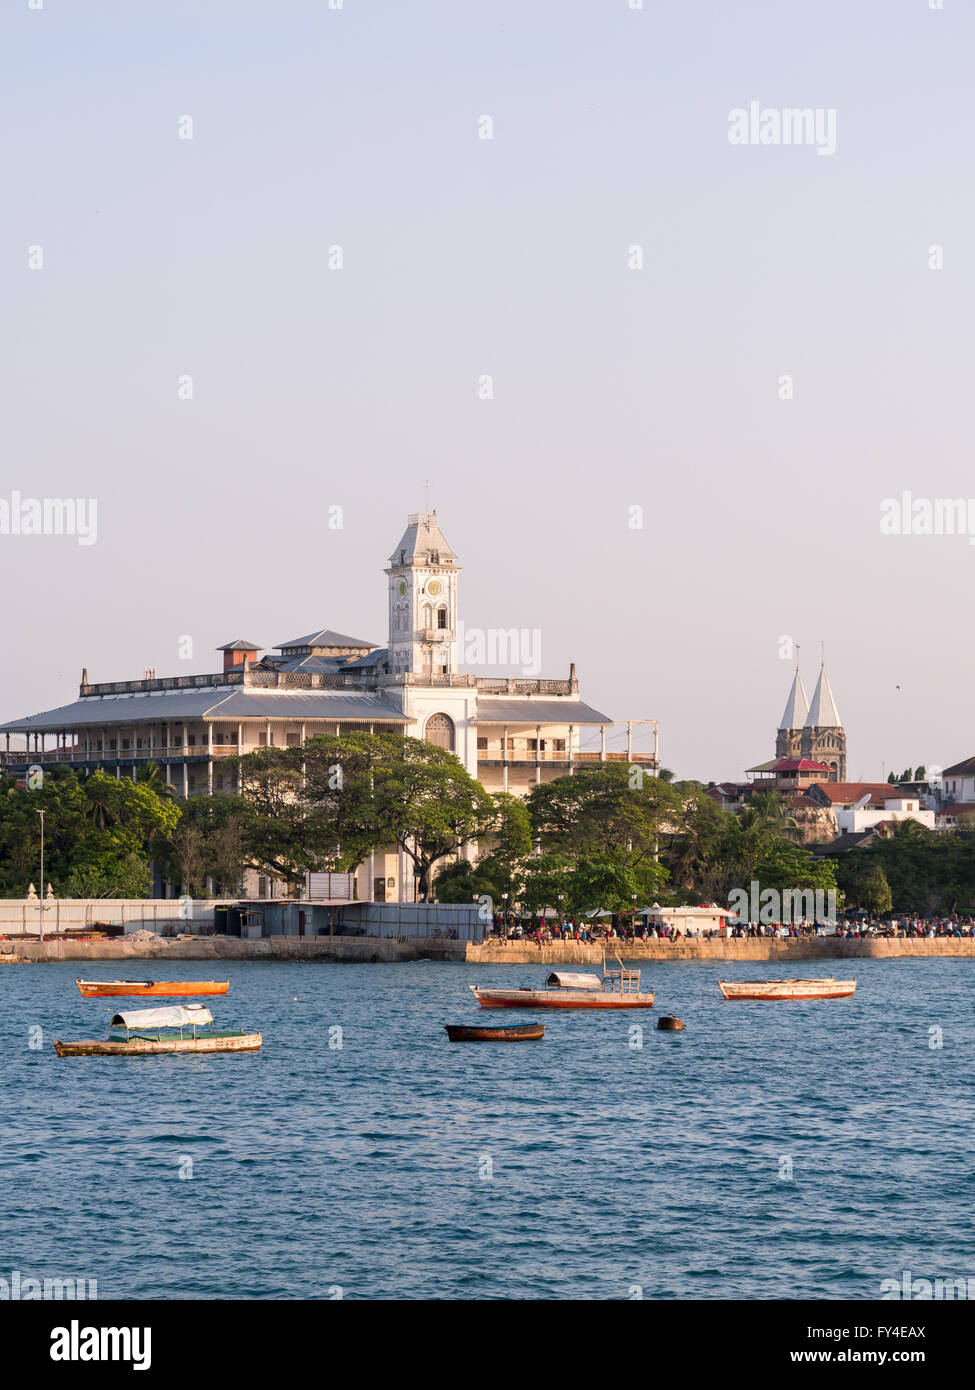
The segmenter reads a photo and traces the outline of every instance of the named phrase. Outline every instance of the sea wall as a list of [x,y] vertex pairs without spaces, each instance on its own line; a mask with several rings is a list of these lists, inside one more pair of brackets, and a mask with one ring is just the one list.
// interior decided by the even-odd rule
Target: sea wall
[[[653,939],[626,943],[610,943],[606,950],[608,957],[617,952],[627,961],[739,960],[744,961],[792,961],[839,958],[882,958],[959,956],[975,959],[975,938],[782,938],[744,938],[686,939],[672,941]],[[539,946],[532,942],[485,942],[467,947],[466,961],[482,963],[523,963],[599,965],[603,957],[603,946],[578,942],[551,942]]]
[[198,937],[180,940],[160,938],[154,941],[139,941],[123,938],[99,942],[64,940],[45,941],[15,940],[0,941],[0,964],[70,961],[86,962],[255,960],[262,961],[321,961],[361,963],[393,962],[423,959],[464,961],[465,942],[420,938],[404,942],[379,938],[329,937],[307,938],[276,936],[254,939],[227,937]]
[[[377,938],[276,936],[267,938],[201,937],[139,941],[123,938],[99,942],[64,940],[0,940],[0,964],[67,961],[101,962],[201,960],[318,961],[371,963],[428,960],[507,965],[525,964],[601,966],[604,948],[594,944],[562,942],[539,945],[531,942],[479,943],[426,938],[404,941]],[[961,957],[975,960],[975,938],[791,939],[733,938],[706,940],[684,939],[677,941],[650,940],[612,946],[628,962],[705,960],[791,962],[819,959],[934,957]]]

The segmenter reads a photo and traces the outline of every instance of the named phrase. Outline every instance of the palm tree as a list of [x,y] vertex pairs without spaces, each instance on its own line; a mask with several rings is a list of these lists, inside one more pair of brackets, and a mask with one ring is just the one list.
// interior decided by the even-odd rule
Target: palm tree
[[157,762],[151,760],[144,763],[138,772],[138,784],[146,787],[162,799],[172,799],[176,794],[176,789],[171,783],[167,783],[162,769]]
[[797,818],[787,813],[782,801],[781,794],[775,789],[752,790],[748,804],[739,815],[744,815],[746,810],[753,809],[759,823],[788,839],[796,839],[801,831]]
[[84,788],[87,805],[85,813],[97,829],[102,830],[116,823],[117,817],[117,794],[114,789],[114,783],[102,774],[97,773],[85,780]]

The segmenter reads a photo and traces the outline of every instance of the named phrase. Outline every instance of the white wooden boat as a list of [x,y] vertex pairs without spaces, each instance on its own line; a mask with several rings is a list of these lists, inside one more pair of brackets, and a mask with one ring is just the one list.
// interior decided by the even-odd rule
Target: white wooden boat
[[825,999],[850,997],[855,993],[856,979],[837,979],[833,977],[748,981],[717,981],[725,999],[792,1000]]
[[203,1004],[120,1012],[111,1018],[110,1027],[116,1035],[105,1040],[53,1041],[57,1056],[126,1056],[164,1054],[188,1052],[201,1053],[256,1051],[262,1047],[262,1034],[237,1031],[215,1031],[211,1012]]
[[469,987],[480,1005],[485,1008],[504,1008],[617,1009],[653,1007],[654,993],[640,993],[640,970],[626,970],[617,956],[619,969],[607,971],[603,962],[603,976],[555,971],[548,976],[544,988],[498,988],[473,985]]

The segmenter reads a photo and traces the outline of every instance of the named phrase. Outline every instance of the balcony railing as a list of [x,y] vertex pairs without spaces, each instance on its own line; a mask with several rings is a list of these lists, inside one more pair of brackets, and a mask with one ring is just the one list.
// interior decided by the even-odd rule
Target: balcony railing
[[479,762],[532,764],[536,762],[587,763],[604,761],[609,762],[637,763],[653,767],[657,764],[652,754],[635,752],[631,755],[621,752],[606,752],[605,756],[598,751],[573,751],[570,758],[569,750],[544,749],[539,751],[520,748],[509,749],[506,754],[500,747],[476,750]]
[[0,766],[23,767],[35,764],[41,766],[64,763],[104,763],[175,760],[186,758],[211,757],[215,759],[238,755],[236,745],[214,744],[211,749],[204,744],[163,747],[124,748],[118,749],[111,745],[101,749],[93,745],[88,751],[78,746],[41,751],[21,750],[0,751]]

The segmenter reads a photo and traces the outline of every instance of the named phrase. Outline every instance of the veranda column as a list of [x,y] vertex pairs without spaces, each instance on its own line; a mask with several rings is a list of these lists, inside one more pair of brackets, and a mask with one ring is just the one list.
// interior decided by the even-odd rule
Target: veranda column
[[627,720],[627,758],[628,762],[632,762],[632,720]]
[[568,771],[570,776],[573,775],[573,740],[574,726],[569,725],[568,734]]
[[508,792],[508,725],[503,725],[502,748],[503,774],[503,788],[504,792]]
[[[238,759],[242,756],[243,750],[243,744],[242,723],[238,721],[237,730],[237,753]],[[242,791],[242,770],[238,761],[237,780],[237,789],[239,795]]]
[[605,762],[606,760],[606,726],[602,724],[600,728],[601,738],[600,761]]
[[536,785],[540,784],[541,778],[541,749],[540,726],[536,724],[535,773],[535,779]]
[[212,797],[213,791],[213,727],[212,722],[208,721],[206,726],[207,728],[207,752],[208,756],[207,769],[207,794]]

